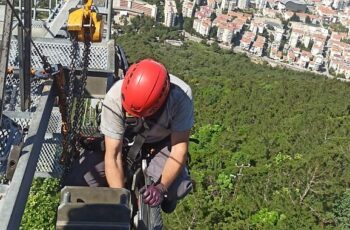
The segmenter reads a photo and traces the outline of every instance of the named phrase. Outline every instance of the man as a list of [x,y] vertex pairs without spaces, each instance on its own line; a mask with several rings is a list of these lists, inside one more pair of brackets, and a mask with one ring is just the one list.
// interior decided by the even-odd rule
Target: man
[[152,208],[161,206],[164,212],[171,212],[175,209],[177,200],[182,198],[189,192],[192,187],[186,166],[190,130],[194,122],[192,95],[191,88],[183,81],[167,72],[166,68],[160,63],[151,59],[145,59],[129,67],[124,79],[116,82],[107,93],[103,103],[100,128],[105,137],[105,172],[108,184],[113,188],[121,188],[125,186],[125,178],[122,152],[123,146],[123,140],[126,130],[126,118],[132,116],[144,120],[149,127],[143,144],[153,147],[158,151],[153,156],[146,171],[153,181],[151,185],[144,187],[141,191],[144,203],[149,204]]

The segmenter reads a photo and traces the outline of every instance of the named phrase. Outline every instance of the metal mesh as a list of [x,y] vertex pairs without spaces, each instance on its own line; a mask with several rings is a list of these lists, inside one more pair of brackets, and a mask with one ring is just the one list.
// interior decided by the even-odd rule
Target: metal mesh
[[[55,64],[59,63],[65,66],[69,66],[70,60],[69,56],[71,48],[71,43],[64,39],[38,39],[40,40],[33,40],[40,51],[42,55],[47,56],[49,64]],[[106,46],[97,45],[93,45],[89,56],[90,60],[89,68],[94,69],[98,69],[103,70],[107,69],[108,51]],[[17,40],[11,40],[11,45],[9,59],[9,66],[19,67],[18,56],[18,44]],[[32,46],[32,57],[31,64],[33,68],[38,69],[42,68],[41,58],[38,52]],[[82,56],[83,46],[84,44],[80,43],[80,60]]]
[[[30,117],[24,118],[13,117],[9,117],[3,116],[3,125],[0,131],[0,175],[3,175],[6,170],[7,163],[7,159],[10,153],[11,147],[12,145],[17,144],[24,140],[27,131],[30,124]],[[4,100],[4,106],[3,104],[4,111],[11,111],[18,115],[22,114],[20,107],[19,76],[12,74],[8,74],[5,79]],[[31,83],[31,105],[29,109],[24,112],[33,112],[36,110],[40,97],[43,85],[42,84],[42,80],[33,80]]]
[[62,149],[61,144],[61,115],[58,107],[54,107],[51,114],[42,149],[41,150],[39,160],[37,166],[36,171],[40,173],[45,173],[54,177],[58,177],[63,173],[63,169],[59,163],[59,160]]
[[48,134],[52,133],[61,133],[61,115],[59,111],[59,108],[55,107],[54,107],[51,114],[48,126],[46,133]]
[[[0,132],[0,177],[6,171],[7,159],[12,145],[16,144],[25,139],[26,133],[22,130],[28,130],[31,119],[38,105],[43,87],[44,80],[31,80],[31,103],[30,108],[25,112],[30,115],[24,119],[4,117],[4,124]],[[59,158],[62,150],[61,143],[61,116],[57,107],[54,106],[50,119],[36,169],[40,173],[44,173],[57,177],[61,175],[63,170],[59,162]],[[37,39],[35,43],[43,55],[47,56],[49,63],[53,64],[60,63],[65,66],[69,66],[71,45],[69,41],[57,39]],[[20,88],[18,75],[8,74],[6,78],[4,94],[4,111],[14,112],[21,115],[20,102]],[[107,70],[108,54],[108,50],[105,44],[91,46],[89,68]],[[18,45],[16,40],[12,40],[9,55],[9,66],[18,67]],[[32,57],[31,64],[33,68],[38,69],[42,68],[42,65],[39,53],[32,47]],[[88,126],[95,125],[94,122],[86,122],[94,119],[90,118],[95,116],[91,108],[84,110],[86,119],[83,126]],[[83,129],[83,134],[93,134],[96,129],[89,127]],[[80,57],[82,56],[83,44],[80,44]],[[86,111],[89,111],[89,115],[86,115]]]
[[[4,99],[4,110],[7,111],[16,111],[20,112],[21,111],[20,106],[20,92],[19,88],[20,86],[19,79],[18,75],[10,74],[8,74],[6,78],[5,88]],[[34,112],[35,111],[39,101],[41,94],[43,86],[42,83],[44,82],[41,80],[37,79],[31,81],[31,103],[30,107],[28,111],[30,112]]]
[[9,118],[5,117],[3,117],[3,126],[1,130],[0,131],[0,175],[2,175],[5,173],[7,164],[7,159],[9,155],[11,148],[12,145],[16,144],[18,145],[21,141],[23,137],[23,125],[27,124],[27,122],[26,121],[22,119],[18,119],[17,122]]
[[40,153],[40,155],[36,170],[36,172],[45,173],[53,177],[59,177],[63,174],[63,169],[59,163],[59,161],[62,149],[61,144],[61,138],[59,134],[55,134],[50,138],[45,138],[42,149]]
[[45,28],[44,24],[46,23],[42,21],[34,21],[33,19],[32,24],[32,28]]

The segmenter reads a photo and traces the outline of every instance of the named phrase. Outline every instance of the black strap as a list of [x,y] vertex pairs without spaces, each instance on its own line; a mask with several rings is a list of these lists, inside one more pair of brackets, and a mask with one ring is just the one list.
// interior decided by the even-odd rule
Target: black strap
[[145,140],[148,135],[150,129],[147,123],[143,121],[142,128],[135,137],[133,145],[130,148],[127,154],[127,158],[128,164],[129,166],[133,166],[135,162],[136,162],[140,159],[137,158],[140,157],[140,154],[139,154],[143,144],[144,144]]

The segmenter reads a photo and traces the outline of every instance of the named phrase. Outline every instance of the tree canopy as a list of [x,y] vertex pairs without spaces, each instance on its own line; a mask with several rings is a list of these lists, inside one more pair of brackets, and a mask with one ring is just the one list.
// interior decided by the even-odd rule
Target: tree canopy
[[192,86],[194,97],[196,122],[193,131],[193,137],[199,139],[199,144],[191,143],[191,173],[196,185],[194,191],[180,203],[173,214],[164,216],[168,229],[301,229],[335,228],[347,226],[348,210],[346,205],[340,205],[341,201],[347,202],[349,183],[349,163],[350,103],[346,99],[350,92],[349,85],[309,73],[303,73],[281,68],[271,68],[270,66],[253,64],[247,57],[222,50],[215,52],[207,46],[187,41],[181,48],[154,42],[153,37],[157,28],[146,33],[125,35],[117,38],[117,43],[123,46],[131,62],[148,57],[154,58],[165,64],[169,71],[183,79]]
[[[195,123],[191,136],[200,142],[190,144],[191,161],[190,166],[191,175],[195,184],[193,192],[180,202],[174,213],[162,215],[167,229],[349,229],[350,213],[349,209],[350,201],[349,187],[350,183],[350,141],[350,103],[348,99],[350,92],[350,85],[306,72],[298,72],[286,69],[254,64],[245,56],[196,43],[185,41],[183,47],[175,47],[161,41],[168,38],[181,39],[175,30],[151,25],[139,17],[125,34],[116,38],[117,43],[123,47],[128,57],[129,62],[151,57],[163,63],[171,73],[183,79],[192,87],[195,107]],[[55,204],[58,198],[51,200],[44,195],[36,196],[32,194],[26,210],[24,225],[34,229],[30,216],[39,212],[31,205],[41,203],[40,198],[44,198],[44,204]]]

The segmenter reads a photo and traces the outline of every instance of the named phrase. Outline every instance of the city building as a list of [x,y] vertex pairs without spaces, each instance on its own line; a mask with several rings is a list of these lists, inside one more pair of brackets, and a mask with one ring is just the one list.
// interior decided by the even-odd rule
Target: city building
[[333,4],[334,0],[323,0],[321,1],[322,5],[329,6],[329,7]]
[[326,23],[335,22],[337,21],[337,17],[336,19],[337,14],[335,10],[328,6],[320,5],[321,6],[317,6],[316,9],[317,14],[322,18],[322,21]]
[[255,1],[256,7],[256,8],[261,10],[266,8],[267,2],[267,0],[255,0],[256,2]]
[[237,4],[237,8],[241,9],[245,9],[249,7],[249,2],[250,4],[249,0],[238,0]]
[[229,7],[230,0],[221,0],[220,9],[225,10],[227,10]]
[[216,0],[207,0],[207,6],[213,9],[216,9],[217,5],[217,4]]
[[234,10],[237,6],[237,0],[231,0],[230,2],[229,0],[228,6],[228,10],[229,12]]
[[307,4],[302,0],[280,0],[278,4],[278,9],[281,10],[287,10],[295,12],[306,12],[307,6]]
[[246,32],[245,32],[240,42],[240,47],[243,49],[248,51],[249,50],[251,46],[253,41],[255,40],[256,34],[252,32],[248,31]]
[[261,34],[262,33],[264,32],[265,24],[265,23],[264,19],[260,18],[255,18],[251,21],[250,25],[249,30],[256,34],[257,33]]
[[232,42],[233,36],[234,38],[236,28],[234,24],[230,24],[226,23],[228,24],[221,24],[218,26],[217,37],[218,41],[228,44],[231,44]]
[[175,21],[177,16],[177,11],[176,4],[174,0],[165,0],[164,13],[164,25],[167,27],[171,27],[175,25]]
[[273,9],[267,8],[263,8],[262,13],[264,14],[262,15],[268,17],[272,18],[276,18],[276,15],[279,14],[279,11]]
[[200,34],[204,36],[208,36],[211,28],[211,22],[210,18],[205,18],[201,19],[194,19],[193,25],[193,29]]
[[258,56],[262,56],[263,55],[264,47],[265,49],[266,38],[262,36],[258,35],[256,40],[253,44],[250,50],[252,53]]
[[206,18],[210,18],[211,14],[215,12],[213,9],[207,6],[201,6],[199,11],[195,12],[195,18],[201,19]]
[[292,30],[292,32],[290,36],[289,43],[290,46],[292,47],[296,47],[298,43],[300,38],[302,37],[303,33],[303,31],[295,29],[296,30]]
[[182,9],[182,13],[183,17],[187,17],[191,18],[193,15],[194,11],[195,3],[189,0],[185,0],[183,3]]
[[113,1],[113,8],[115,12],[114,21],[118,21],[120,16],[127,16],[145,15],[154,18],[158,17],[157,16],[157,9],[156,5],[152,5],[148,3],[142,1],[136,0],[117,0]]

